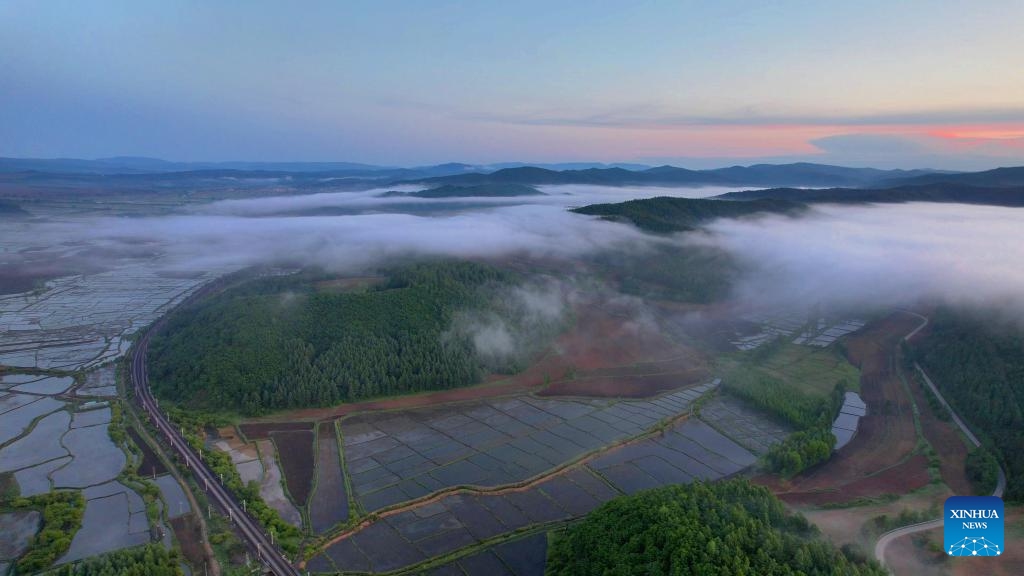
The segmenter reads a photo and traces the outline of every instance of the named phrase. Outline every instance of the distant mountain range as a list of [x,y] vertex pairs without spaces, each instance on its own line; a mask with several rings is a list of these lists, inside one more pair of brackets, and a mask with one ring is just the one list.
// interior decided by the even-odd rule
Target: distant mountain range
[[1024,186],[1019,185],[1002,187],[973,186],[959,183],[938,182],[938,183],[907,185],[889,188],[866,189],[846,188],[808,189],[786,188],[776,188],[726,193],[715,198],[725,200],[761,200],[768,199],[807,203],[885,203],[924,202],[978,204],[1014,207],[1024,206]]
[[993,188],[1024,187],[1024,167],[1004,168],[972,173],[943,172],[931,170],[888,170],[844,167],[810,163],[762,164],[703,170],[693,170],[672,166],[649,167],[638,164],[571,163],[535,165],[507,163],[482,166],[459,163],[414,167],[393,167],[341,162],[171,162],[150,158],[119,157],[95,160],[0,158],[0,191],[14,189],[21,191],[36,189],[71,191],[79,190],[160,193],[165,190],[245,190],[261,188],[267,193],[279,189],[287,194],[326,190],[361,190],[401,185],[417,185],[425,188],[510,185],[531,186],[573,184],[618,186],[797,188],[887,189],[926,185],[955,185]]
[[934,174],[924,170],[882,170],[870,168],[853,168],[806,163],[796,164],[739,166],[708,170],[692,170],[670,166],[663,166],[641,170],[627,170],[620,168],[569,170],[558,171],[536,167],[508,168],[489,173],[473,173],[450,175],[424,179],[420,182],[462,185],[476,185],[488,183],[513,183],[533,185],[556,184],[584,184],[614,186],[641,185],[676,186],[868,186],[883,182]]

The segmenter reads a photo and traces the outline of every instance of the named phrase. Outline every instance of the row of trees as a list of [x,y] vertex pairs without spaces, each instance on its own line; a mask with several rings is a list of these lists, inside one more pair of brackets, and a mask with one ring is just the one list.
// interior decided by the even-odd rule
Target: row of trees
[[690,574],[742,576],[807,575],[884,575],[884,569],[858,555],[841,552],[819,536],[815,528],[801,516],[787,513],[782,503],[765,488],[752,485],[747,480],[731,480],[712,484],[672,485],[609,501],[588,515],[583,521],[568,528],[554,539],[548,554],[547,575],[558,576],[588,574],[661,576]]
[[748,372],[739,372],[723,382],[726,390],[765,411],[796,427],[798,431],[772,447],[766,456],[766,462],[770,470],[786,476],[794,475],[829,458],[836,444],[836,439],[832,432],[832,424],[844,402],[847,384],[841,380],[836,382],[829,397],[822,398],[809,395],[772,376]]
[[[1024,335],[1016,325],[1006,324],[1004,319],[996,315],[972,314],[941,308],[932,315],[929,333],[926,338],[915,340],[912,349],[913,356],[933,377],[938,387],[959,415],[964,418],[990,451],[1002,463],[1008,477],[1005,498],[1016,501],[1024,500],[1024,381]],[[983,483],[990,483],[993,470],[984,471],[986,456],[978,453],[970,459],[968,473],[975,476]]]
[[297,554],[303,537],[299,528],[285,521],[277,511],[269,506],[260,496],[258,482],[243,483],[242,479],[228,454],[219,450],[205,450],[202,430],[208,426],[214,426],[227,423],[215,416],[186,411],[173,406],[169,411],[169,416],[174,423],[182,428],[186,441],[197,451],[202,451],[204,460],[214,473],[224,479],[224,484],[238,500],[245,500],[247,512],[269,532],[273,532],[277,542],[286,553],[293,555]]
[[88,559],[77,563],[65,565],[45,573],[49,576],[181,576],[185,573],[180,568],[182,560],[177,550],[167,550],[160,544],[151,544],[145,546],[123,550]]
[[507,274],[488,266],[466,262],[439,262],[406,266],[391,273],[388,283],[364,292],[346,293],[319,292],[313,287],[317,277],[311,274],[256,280],[175,314],[151,345],[150,371],[156,393],[195,409],[235,409],[251,415],[282,408],[328,405],[370,397],[463,386],[480,381],[484,368],[468,334],[446,332],[456,312],[488,306],[487,287],[511,282]]

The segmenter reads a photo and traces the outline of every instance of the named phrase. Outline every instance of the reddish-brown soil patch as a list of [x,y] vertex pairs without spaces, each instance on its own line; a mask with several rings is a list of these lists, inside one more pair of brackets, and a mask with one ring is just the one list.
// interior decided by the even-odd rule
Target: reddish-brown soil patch
[[202,531],[199,523],[193,512],[170,520],[172,529],[185,559],[194,569],[198,570],[203,568],[206,559],[202,541]]
[[162,461],[153,450],[148,443],[145,442],[136,430],[132,427],[128,427],[127,431],[133,443],[140,449],[142,456],[142,460],[136,472],[142,476],[154,476],[164,474],[167,470]]
[[[577,305],[574,309],[576,323],[558,338],[537,362],[517,375],[490,375],[483,385],[347,404],[328,408],[304,409],[274,416],[275,421],[316,420],[334,419],[358,412],[405,409],[503,396],[545,388],[544,395],[567,394],[577,396],[643,396],[694,383],[707,375],[707,364],[700,353],[667,337],[653,322],[628,305],[614,305],[604,302]],[[249,437],[248,427],[257,424],[244,424],[241,429]]]
[[375,276],[366,276],[362,277],[352,277],[327,280],[320,281],[315,283],[315,287],[318,291],[329,292],[348,292],[361,290],[382,284],[387,281],[387,277]]
[[311,490],[312,480],[315,473],[315,464],[313,448],[314,434],[310,431],[273,431],[271,436],[275,444],[288,491],[295,504],[300,507],[306,504]]
[[897,539],[890,544],[886,551],[886,564],[896,576],[916,576],[922,574],[945,576],[1016,576],[1024,573],[1024,540],[1021,536],[1021,531],[1024,526],[1024,511],[1019,507],[1006,507],[1004,554],[998,557],[980,558],[951,558],[942,553],[943,541],[943,530],[939,528]]
[[939,419],[925,396],[924,384],[918,378],[907,378],[915,400],[918,406],[924,435],[939,457],[941,477],[956,495],[973,495],[973,487],[967,477],[965,468],[968,446],[961,437],[955,423]]
[[774,477],[763,477],[759,479],[785,500],[794,502],[813,501],[843,502],[859,497],[908,492],[927,483],[927,460],[923,457],[911,457],[917,444],[912,400],[900,378],[899,341],[919,324],[920,320],[907,314],[896,313],[861,330],[845,341],[849,361],[861,369],[861,395],[868,406],[868,415],[861,419],[858,433],[851,442],[824,464],[787,482]]
[[248,440],[265,439],[270,438],[272,433],[277,432],[304,431],[312,431],[314,425],[310,422],[303,422],[283,422],[261,423],[244,423],[237,426],[241,432]]
[[902,494],[914,491],[927,485],[930,479],[927,469],[928,461],[924,455],[915,455],[906,461],[893,467],[867,478],[863,478],[832,490],[785,492],[778,494],[782,500],[792,505],[821,505],[845,502],[859,498],[877,496],[884,494]]
[[[886,549],[885,560],[886,565],[895,576],[906,576],[926,574],[937,576],[947,576],[951,574],[950,569],[958,560],[949,558],[942,552],[943,542],[943,532],[941,527],[936,529],[901,537],[891,542]],[[973,558],[968,560],[973,564],[976,560],[985,563],[989,560],[998,560],[994,558]],[[984,574],[992,574],[985,570]]]
[[707,379],[709,373],[706,368],[695,368],[687,371],[656,375],[621,377],[610,377],[564,380],[557,382],[538,392],[538,396],[576,396],[630,398],[644,398],[666,391],[701,382]]
[[1024,508],[1017,506],[1006,508],[1006,516],[1004,520],[1005,531],[1004,554],[998,557],[962,559],[958,561],[951,559],[952,572],[953,576],[973,576],[981,574],[988,576],[1018,576],[1024,573]]

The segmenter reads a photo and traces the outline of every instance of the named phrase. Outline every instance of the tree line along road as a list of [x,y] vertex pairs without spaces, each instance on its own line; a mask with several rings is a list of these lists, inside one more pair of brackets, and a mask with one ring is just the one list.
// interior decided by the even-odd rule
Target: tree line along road
[[[944,519],[940,518],[895,529],[881,535],[875,546],[874,554],[877,561],[884,566],[884,558],[886,549],[891,542],[903,536],[942,527]],[[954,421],[975,448],[980,447],[979,441],[948,403],[920,365],[915,362],[914,367],[920,374],[926,384],[949,413]],[[1004,470],[999,466],[997,484],[992,496],[1002,497],[1006,486],[1006,478]],[[922,323],[902,339],[908,341],[929,323],[928,317],[909,311],[903,311],[922,319]]]

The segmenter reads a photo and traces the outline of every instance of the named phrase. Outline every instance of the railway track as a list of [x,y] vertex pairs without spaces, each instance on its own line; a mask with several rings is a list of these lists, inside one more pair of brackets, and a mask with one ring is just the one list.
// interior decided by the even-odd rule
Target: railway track
[[146,367],[146,356],[151,332],[151,328],[141,337],[130,353],[130,374],[135,395],[150,420],[174,451],[180,455],[186,466],[195,476],[199,485],[204,488],[210,499],[228,515],[240,535],[259,561],[272,573],[279,576],[300,576],[301,572],[287,560],[282,552],[262,530],[261,526],[251,517],[220,482],[218,478],[206,464],[192,449],[176,428],[160,410],[157,402],[150,392]]

